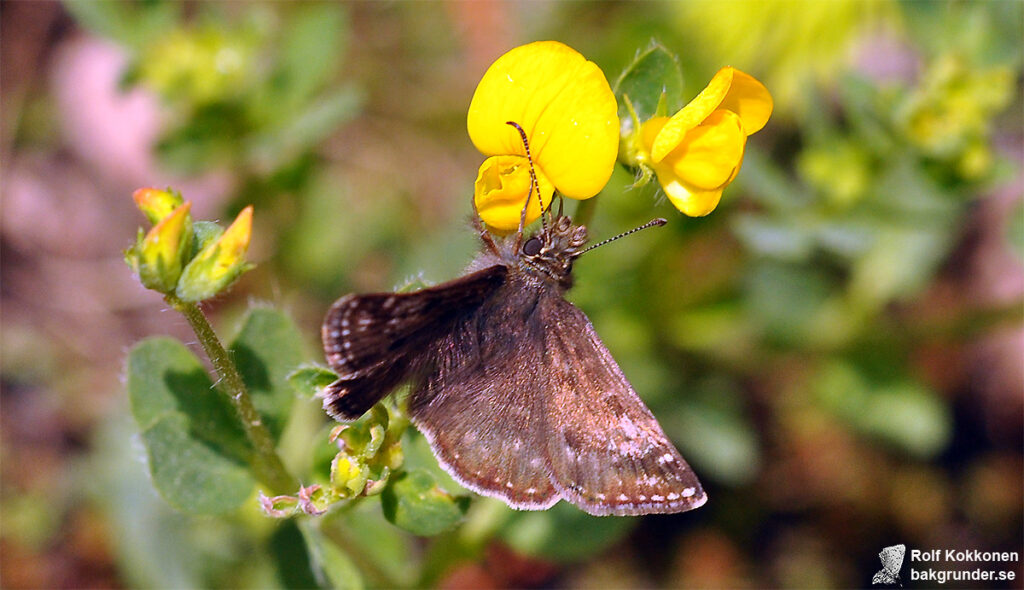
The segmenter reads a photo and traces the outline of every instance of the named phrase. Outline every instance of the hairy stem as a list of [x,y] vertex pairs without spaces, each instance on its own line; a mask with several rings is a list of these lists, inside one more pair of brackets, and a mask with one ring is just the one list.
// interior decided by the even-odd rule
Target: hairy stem
[[274,495],[294,493],[300,483],[287,471],[276,451],[274,440],[254,406],[236,366],[197,304],[182,300],[170,293],[164,300],[186,317],[219,377],[216,388],[227,397],[235,410],[246,435],[254,451],[250,462],[256,476],[264,484],[268,486]]

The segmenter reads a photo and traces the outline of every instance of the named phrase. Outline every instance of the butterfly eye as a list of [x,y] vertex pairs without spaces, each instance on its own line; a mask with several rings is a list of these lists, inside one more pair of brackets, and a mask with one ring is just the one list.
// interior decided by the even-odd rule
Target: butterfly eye
[[540,238],[535,237],[529,239],[523,246],[523,252],[528,256],[536,256],[541,251],[542,247],[542,242]]

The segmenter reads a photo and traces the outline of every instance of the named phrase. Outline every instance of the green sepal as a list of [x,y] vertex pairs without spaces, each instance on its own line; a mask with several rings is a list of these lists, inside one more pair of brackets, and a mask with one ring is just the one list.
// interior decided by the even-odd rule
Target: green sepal
[[[678,57],[658,42],[652,41],[647,48],[638,53],[631,64],[626,67],[615,84],[614,92],[619,105],[619,115],[622,126],[621,133],[624,137],[638,131],[636,117],[642,122],[656,116],[676,111],[682,107],[683,79]],[[633,112],[625,106],[627,97],[632,106]]]
[[214,222],[206,221],[195,221],[193,224],[193,230],[194,236],[192,252],[189,258],[190,260],[196,256],[202,250],[218,239],[223,234],[224,230],[220,225]]

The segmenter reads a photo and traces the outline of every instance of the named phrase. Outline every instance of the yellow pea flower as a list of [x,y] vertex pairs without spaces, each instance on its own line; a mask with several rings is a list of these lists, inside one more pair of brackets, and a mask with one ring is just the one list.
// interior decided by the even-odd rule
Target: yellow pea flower
[[[599,193],[610,178],[618,152],[619,124],[616,101],[607,80],[599,67],[568,46],[554,41],[541,41],[514,48],[496,60],[481,79],[470,104],[467,121],[469,135],[476,148],[489,157],[480,167],[474,187],[474,198],[479,215],[487,225],[498,231],[512,231],[518,228],[523,207],[530,189],[530,167],[522,140],[517,130],[506,123],[515,122],[526,132],[535,168],[540,196],[545,208],[549,205],[555,190],[572,199],[587,199]],[[536,192],[528,202],[526,223],[530,223],[541,215]]]
[[671,117],[655,117],[642,124],[640,131],[641,153],[637,161],[652,167],[669,200],[681,211],[690,216],[705,216],[716,207],[726,186],[736,177],[741,165],[747,137],[764,127],[771,114],[773,106],[772,97],[764,85],[750,75],[731,67],[720,69],[705,89],[692,101]]

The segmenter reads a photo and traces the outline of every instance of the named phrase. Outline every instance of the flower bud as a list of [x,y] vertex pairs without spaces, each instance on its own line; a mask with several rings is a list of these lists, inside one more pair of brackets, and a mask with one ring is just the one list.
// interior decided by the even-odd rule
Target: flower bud
[[360,494],[365,487],[370,473],[369,467],[357,459],[342,452],[336,455],[332,462],[330,479],[333,486],[340,491],[347,490],[348,494],[352,496]]
[[247,206],[238,216],[232,224],[221,236],[201,250],[185,268],[178,283],[176,292],[177,296],[186,301],[201,301],[217,295],[228,287],[244,272],[252,267],[244,259],[250,241],[252,220],[252,206]]
[[164,293],[173,292],[181,274],[184,256],[191,243],[191,222],[189,214],[190,202],[185,202],[153,227],[145,236],[137,240],[137,244],[126,253],[126,259],[136,272],[145,287]]
[[154,224],[158,223],[169,215],[184,203],[182,196],[176,191],[170,190],[161,190],[153,188],[140,188],[133,193],[133,198],[140,211]]

